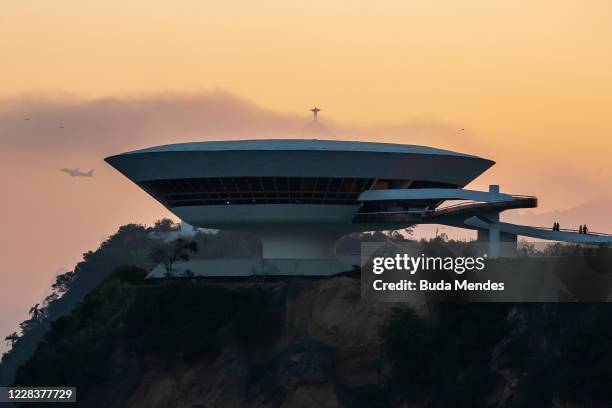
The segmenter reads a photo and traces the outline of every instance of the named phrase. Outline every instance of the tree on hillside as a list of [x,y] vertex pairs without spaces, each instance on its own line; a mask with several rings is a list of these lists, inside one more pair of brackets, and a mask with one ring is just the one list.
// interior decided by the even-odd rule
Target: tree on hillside
[[13,333],[5,337],[6,344],[11,346],[12,347],[19,338],[17,332],[13,332]]
[[155,248],[151,253],[151,257],[154,262],[162,263],[166,269],[165,276],[169,277],[173,276],[173,272],[174,264],[178,261],[188,261],[190,258],[190,254],[196,253],[198,249],[197,243],[193,241],[187,241],[181,238],[179,239]]
[[396,242],[401,242],[409,240],[407,239],[411,237],[412,237],[414,227],[410,227],[400,230],[390,230],[383,233],[388,237],[389,241]]
[[32,318],[31,320],[35,320],[36,321],[43,316],[44,311],[43,313],[42,309],[39,309],[40,304],[38,303],[36,304],[30,308],[29,313]]
[[70,271],[59,275],[56,277],[56,281],[52,285],[52,289],[60,295],[67,292],[75,278],[76,275],[74,271]]
[[181,228],[180,227],[180,226],[169,218],[162,218],[164,219],[157,220],[154,225],[153,228],[156,232],[164,233],[165,232],[175,231]]
[[[96,249],[83,254],[83,260],[77,264],[73,270],[58,276],[52,286],[53,292],[40,304],[30,309],[31,315],[28,319],[19,324],[21,330],[20,335],[14,342],[14,346],[1,357],[0,364],[0,384],[10,384],[16,371],[29,358],[50,326],[51,322],[70,313],[72,309],[82,301],[84,297],[118,266],[125,265],[133,265],[143,268],[150,268],[150,250],[160,243],[151,237],[151,229],[139,224],[128,224],[120,227],[116,233],[111,235]],[[146,251],[146,255],[138,258],[133,256],[134,251]]]

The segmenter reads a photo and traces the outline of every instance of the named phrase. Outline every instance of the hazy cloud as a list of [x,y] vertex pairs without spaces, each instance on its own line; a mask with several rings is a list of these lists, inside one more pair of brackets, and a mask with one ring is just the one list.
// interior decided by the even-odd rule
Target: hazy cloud
[[[311,119],[306,106],[304,115],[289,114],[267,110],[253,103],[224,92],[219,91],[210,93],[190,94],[162,94],[138,97],[106,98],[88,100],[65,95],[47,95],[39,94],[0,99],[0,132],[2,143],[7,149],[33,152],[41,150],[88,151],[104,154],[115,153],[122,150],[159,144],[201,140],[259,138],[290,138],[313,137],[311,129],[305,126]],[[422,143],[445,148],[461,144],[464,150],[471,145],[465,132],[461,133],[452,126],[432,119],[420,119],[393,126],[369,127],[353,127],[327,120],[321,115],[323,123],[331,131],[320,138],[345,138],[408,143]]]

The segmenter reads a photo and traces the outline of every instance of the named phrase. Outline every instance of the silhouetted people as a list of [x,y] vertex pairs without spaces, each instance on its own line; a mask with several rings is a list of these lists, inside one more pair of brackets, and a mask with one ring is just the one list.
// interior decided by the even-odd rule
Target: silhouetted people
[[560,224],[558,222],[554,222],[553,227],[553,231],[559,231],[560,229]]
[[586,223],[583,227],[583,234],[588,234],[588,229]]

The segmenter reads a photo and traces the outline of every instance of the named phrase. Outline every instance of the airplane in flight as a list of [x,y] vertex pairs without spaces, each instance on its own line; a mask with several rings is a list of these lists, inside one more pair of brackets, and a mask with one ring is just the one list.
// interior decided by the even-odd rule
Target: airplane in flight
[[71,169],[66,168],[62,168],[61,171],[71,176],[72,177],[94,177],[94,169],[89,170],[91,171],[85,172],[81,171],[79,168]]

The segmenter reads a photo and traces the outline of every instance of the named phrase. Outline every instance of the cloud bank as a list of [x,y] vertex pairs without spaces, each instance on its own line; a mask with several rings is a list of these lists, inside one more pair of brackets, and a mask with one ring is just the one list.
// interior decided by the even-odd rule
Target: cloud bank
[[[251,102],[221,91],[211,93],[189,94],[163,94],[138,97],[108,98],[89,100],[63,95],[27,95],[0,100],[0,133],[2,146],[13,151],[85,151],[108,154],[128,149],[184,141],[257,138],[296,138],[317,136],[308,125],[313,120],[306,108],[304,115],[289,114],[265,109]],[[464,149],[474,145],[473,141],[452,126],[439,121],[428,119],[411,120],[399,125],[374,127],[357,127],[326,120],[323,110],[322,121],[330,132],[321,134],[321,138],[337,138],[436,145],[445,148],[462,145]]]

